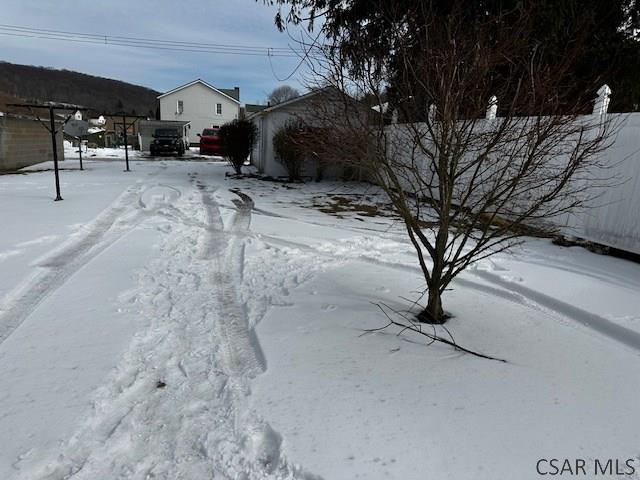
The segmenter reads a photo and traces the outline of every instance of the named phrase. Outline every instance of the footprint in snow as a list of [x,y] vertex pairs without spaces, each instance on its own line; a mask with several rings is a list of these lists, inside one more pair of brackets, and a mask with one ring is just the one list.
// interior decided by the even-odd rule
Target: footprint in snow
[[503,278],[508,281],[516,283],[520,283],[524,282],[524,278],[519,276],[514,276],[507,275],[503,276]]

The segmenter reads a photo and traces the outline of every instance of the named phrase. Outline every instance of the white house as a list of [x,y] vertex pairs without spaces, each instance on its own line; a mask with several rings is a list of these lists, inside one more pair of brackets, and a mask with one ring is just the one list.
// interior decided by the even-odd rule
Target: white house
[[197,144],[199,140],[197,134],[201,133],[206,128],[217,127],[238,118],[240,113],[240,90],[237,86],[233,89],[219,89],[200,79],[195,80],[158,96],[160,104],[160,120],[189,122],[190,129],[188,137],[191,144]]

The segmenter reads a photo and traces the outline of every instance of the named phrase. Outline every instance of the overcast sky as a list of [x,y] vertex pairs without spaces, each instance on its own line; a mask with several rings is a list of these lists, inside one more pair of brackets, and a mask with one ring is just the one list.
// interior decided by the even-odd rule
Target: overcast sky
[[[245,0],[110,0],[99,2],[87,0],[2,0],[2,24],[84,33],[90,33],[182,41],[268,47],[296,46],[287,33],[280,33],[274,26],[275,7],[265,6],[262,1]],[[298,62],[297,58],[272,58],[272,69],[267,56],[248,56],[167,51],[105,45],[96,45],[0,35],[0,60],[16,63],[61,68],[117,79],[149,87],[159,91],[166,91],[197,78],[201,78],[220,88],[241,87],[241,102],[250,103],[262,102],[273,88],[286,83],[301,89],[301,71],[285,82],[278,81],[294,72]],[[289,33],[295,36],[300,34],[293,30]]]

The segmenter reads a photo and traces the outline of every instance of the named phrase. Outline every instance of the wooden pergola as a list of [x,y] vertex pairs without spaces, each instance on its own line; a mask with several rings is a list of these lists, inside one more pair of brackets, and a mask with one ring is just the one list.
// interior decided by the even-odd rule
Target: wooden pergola
[[[60,189],[59,172],[58,162],[57,141],[56,136],[59,131],[59,128],[63,128],[76,111],[85,111],[89,109],[79,105],[56,102],[45,102],[40,104],[34,103],[22,103],[8,104],[8,106],[21,107],[27,108],[36,119],[50,132],[52,141],[55,180],[56,196],[55,201],[59,201],[63,200]],[[55,124],[55,116],[57,112],[69,112],[61,126],[57,128]],[[36,111],[48,110],[49,114],[49,125],[44,121]]]

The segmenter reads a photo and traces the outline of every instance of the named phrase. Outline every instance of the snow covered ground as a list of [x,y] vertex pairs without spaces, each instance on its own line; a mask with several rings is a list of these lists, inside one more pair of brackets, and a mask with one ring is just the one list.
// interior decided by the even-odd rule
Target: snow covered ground
[[[62,164],[62,202],[53,202],[53,175],[48,164],[33,166],[30,173],[0,176],[0,385],[0,479],[263,479],[537,479],[536,464],[541,458],[636,459],[640,456],[640,265],[533,238],[512,254],[502,254],[480,263],[456,280],[444,300],[453,317],[447,326],[459,344],[508,360],[502,363],[465,355],[443,345],[426,346],[423,338],[391,330],[363,335],[364,330],[386,324],[375,302],[405,310],[423,283],[401,225],[391,216],[376,214],[382,197],[368,185],[327,183],[292,185],[226,177],[227,165],[195,156],[179,161],[131,156],[132,172],[124,172],[120,150],[86,157],[83,173],[71,153]],[[640,459],[635,474],[619,478],[640,478]]]
[[[149,152],[145,152],[129,148],[126,153],[124,147],[110,148],[89,148],[84,143],[82,151],[83,159],[99,159],[103,161],[112,159],[115,160],[125,160],[127,153],[130,159],[148,159],[155,158],[150,156]],[[195,159],[200,160],[206,159],[213,160],[222,160],[221,157],[206,155],[200,155],[199,147],[191,147],[185,153],[183,158],[193,160]],[[78,147],[72,145],[71,141],[65,140],[64,145],[65,158],[74,161],[79,159]]]

